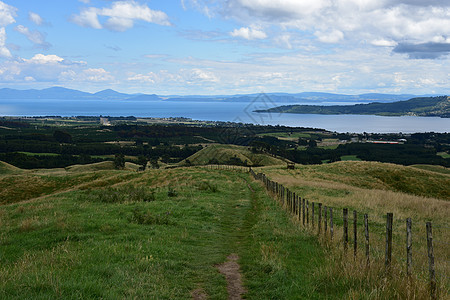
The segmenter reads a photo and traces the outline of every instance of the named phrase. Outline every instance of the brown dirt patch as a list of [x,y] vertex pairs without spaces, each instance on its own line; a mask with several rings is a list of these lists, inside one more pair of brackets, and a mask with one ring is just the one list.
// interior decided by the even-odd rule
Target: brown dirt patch
[[202,290],[204,289],[198,288],[191,292],[192,298],[194,300],[204,300],[208,299],[207,294]]
[[246,291],[242,285],[242,277],[240,273],[240,267],[237,262],[240,257],[236,254],[231,254],[227,257],[227,261],[217,266],[218,269],[221,274],[225,275],[227,281],[228,299],[231,300],[239,300],[243,299],[242,296]]

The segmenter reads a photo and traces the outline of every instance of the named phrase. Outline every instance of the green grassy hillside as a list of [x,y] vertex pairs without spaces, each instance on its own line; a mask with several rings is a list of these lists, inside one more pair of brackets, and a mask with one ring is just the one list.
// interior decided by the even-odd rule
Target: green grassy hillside
[[411,165],[411,167],[414,167],[420,169],[438,173],[450,175],[450,169],[442,166],[436,165]]
[[264,192],[261,185],[251,180],[247,173],[197,168],[179,168],[166,170],[151,170],[147,172],[113,171],[82,172],[75,174],[41,176],[33,174],[5,176],[1,198],[10,200],[0,205],[0,299],[91,299],[95,298],[118,299],[132,298],[147,299],[191,299],[194,293],[213,299],[228,299],[225,277],[217,271],[217,265],[225,261],[227,256],[233,253],[238,255],[248,299],[301,298],[329,299],[326,294],[334,293],[337,299],[345,295],[345,290],[335,293],[336,286],[319,287],[321,278],[311,278],[312,273],[325,263],[324,253],[314,237],[305,236]]
[[24,172],[24,171],[10,164],[0,161],[0,175],[9,174],[19,173]]
[[337,163],[318,165],[297,165],[295,171],[289,171],[281,167],[269,167],[264,169],[270,174],[278,175],[293,179],[298,178],[304,181],[324,181],[332,183],[338,183],[360,188],[394,191],[418,196],[450,200],[450,188],[444,188],[450,186],[450,178],[442,174],[417,168],[386,163],[357,161],[342,161]]
[[[292,218],[265,191],[259,181],[252,180],[249,173],[200,167],[183,167],[171,169],[150,169],[144,172],[111,169],[105,164],[76,166],[66,169],[25,171],[0,163],[2,170],[8,170],[0,178],[0,299],[88,299],[97,298],[120,299],[129,298],[152,299],[192,299],[195,293],[211,299],[227,299],[227,283],[216,267],[232,253],[238,255],[247,299],[364,299],[366,295],[374,295],[374,299],[406,298],[401,271],[396,271],[393,282],[381,281],[378,266],[374,261],[370,279],[365,279],[366,270],[357,264],[345,265],[333,248],[322,247],[313,227],[300,227],[296,217]],[[447,225],[450,206],[448,191],[449,176],[441,173],[390,164],[363,162],[339,162],[325,165],[296,166],[296,170],[287,170],[284,163],[254,169],[285,185],[306,199],[335,207],[335,245],[338,249],[342,241],[340,208],[346,207],[370,214],[372,256],[382,260],[383,231],[386,211],[395,215],[394,253],[404,253],[404,218],[413,217],[416,252],[426,253],[418,236],[423,235],[425,221]],[[445,247],[435,247],[437,273],[445,273],[449,266],[441,263],[448,255]],[[214,153],[227,153],[231,157],[246,152],[242,147],[217,145]],[[438,227],[433,230],[437,241],[448,241],[448,235]],[[426,285],[414,285],[413,290],[419,299],[427,292]],[[423,256],[414,256],[415,266],[425,266]],[[445,291],[445,282],[439,281],[439,287]],[[215,157],[203,153],[200,158]],[[276,162],[275,158],[264,156],[269,161]]]
[[247,162],[247,165],[254,166],[264,166],[285,164],[285,162],[279,159],[266,154],[256,154],[251,152],[247,147],[232,145],[213,144],[199,151],[180,163],[180,165],[186,165],[188,160],[192,165],[205,165],[213,163],[216,164],[227,164],[238,160],[243,163]]

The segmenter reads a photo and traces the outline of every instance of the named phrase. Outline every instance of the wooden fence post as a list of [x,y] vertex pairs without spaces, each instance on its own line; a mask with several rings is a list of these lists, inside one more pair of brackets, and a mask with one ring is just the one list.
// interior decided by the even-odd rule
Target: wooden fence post
[[365,236],[365,247],[366,261],[366,265],[369,266],[370,264],[370,255],[369,250],[370,252],[369,235],[369,231],[368,218],[368,214],[364,214],[364,218]]
[[406,221],[406,242],[407,262],[407,276],[411,276],[412,268],[412,251],[411,253],[412,247],[412,235],[411,231],[412,223],[411,218],[407,218]]
[[286,205],[285,209],[288,210],[289,208],[289,190],[290,189],[286,188],[286,193],[285,191],[286,197]]
[[318,233],[320,236],[321,232],[322,218],[322,203],[319,203],[318,206],[319,206],[318,217]]
[[311,222],[313,229],[314,227],[314,225],[315,221],[314,223],[315,213],[315,202],[312,202],[312,215]]
[[327,225],[328,221],[328,207],[326,206],[324,206],[324,233],[326,237],[327,232],[328,224]]
[[348,238],[348,210],[349,209],[345,208],[343,210],[343,242],[344,250],[346,253],[347,248]]
[[309,201],[307,201],[306,204],[306,222],[308,226],[309,223]]
[[354,255],[354,259],[356,259],[357,253],[357,212],[355,209],[353,212],[353,223],[354,241],[353,249]]
[[305,200],[303,197],[302,202],[302,214],[303,212],[302,219],[303,225],[305,225]]
[[334,231],[333,222],[333,209],[334,208],[330,207],[330,237],[332,241],[333,237]]
[[428,257],[429,261],[429,265],[430,287],[430,293],[431,299],[437,299],[436,288],[435,268],[434,261],[433,245],[432,240],[432,226],[431,222],[426,222],[427,239]]
[[392,259],[392,237],[393,217],[393,213],[387,213],[386,228],[386,238],[385,261],[385,265],[387,272],[390,267]]
[[297,202],[297,196],[294,192],[294,196],[293,200],[294,204],[294,208],[293,212],[294,216],[296,216],[298,203]]

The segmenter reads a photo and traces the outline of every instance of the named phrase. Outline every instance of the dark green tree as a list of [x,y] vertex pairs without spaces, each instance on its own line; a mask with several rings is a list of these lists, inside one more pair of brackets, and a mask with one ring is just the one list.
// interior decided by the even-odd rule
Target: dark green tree
[[145,170],[146,168],[147,163],[148,161],[147,157],[143,156],[145,155],[142,155],[138,156],[138,164],[142,166],[142,170]]
[[72,141],[72,136],[68,133],[64,131],[58,130],[57,130],[53,133],[53,137],[60,143],[71,143]]
[[316,141],[311,139],[310,141],[309,139],[308,146],[308,147],[313,148],[317,147],[317,143]]
[[118,169],[123,169],[125,166],[125,159],[123,154],[121,153],[119,154],[115,154],[114,163],[115,168]]

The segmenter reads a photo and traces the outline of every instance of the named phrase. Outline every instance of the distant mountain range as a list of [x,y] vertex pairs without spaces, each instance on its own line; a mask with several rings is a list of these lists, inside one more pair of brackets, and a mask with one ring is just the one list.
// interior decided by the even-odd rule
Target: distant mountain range
[[450,97],[444,96],[440,96],[436,97],[418,97],[403,101],[399,101],[388,103],[373,102],[367,104],[345,105],[332,105],[328,106],[312,105],[289,105],[279,106],[264,110],[257,110],[254,112],[270,112],[283,113],[306,114],[327,114],[325,115],[350,114],[381,115],[386,116],[400,116],[404,115],[419,116],[437,116],[446,118],[450,118]]
[[[193,101],[206,102],[210,101],[245,102],[262,101],[269,105],[275,106],[279,103],[318,103],[329,104],[341,102],[367,103],[374,102],[381,102],[385,103],[411,99],[418,96],[410,94],[402,94],[398,95],[392,94],[380,94],[376,93],[356,95],[349,95],[315,92],[291,93],[244,94],[236,95],[224,95],[202,96],[197,95],[183,96],[161,96],[153,94],[127,94],[108,89],[95,93],[91,93],[60,87],[54,87],[40,90],[33,89],[25,90],[21,90],[6,88],[0,89],[0,101],[3,99],[33,99],[40,100],[38,99],[83,100],[89,99],[98,100],[117,100],[140,101]],[[430,95],[420,95],[423,96],[432,96]]]

